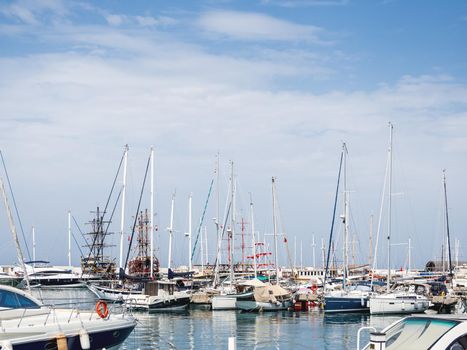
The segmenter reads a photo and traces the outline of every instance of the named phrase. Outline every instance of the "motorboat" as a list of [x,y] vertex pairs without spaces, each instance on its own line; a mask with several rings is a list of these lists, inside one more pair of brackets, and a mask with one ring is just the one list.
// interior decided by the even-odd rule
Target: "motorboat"
[[165,312],[180,311],[186,309],[190,302],[192,295],[185,291],[180,292],[175,290],[176,283],[172,281],[158,280],[160,281],[147,282],[142,293],[140,294],[123,295],[123,302],[127,308],[151,311],[160,311]]
[[[418,316],[408,316],[393,323],[378,333],[373,327],[363,327],[358,331],[357,340],[357,350],[375,349],[398,350],[408,349],[415,350],[462,350],[467,348],[467,316],[451,315],[422,315]],[[373,331],[370,336],[370,342],[361,349],[360,346],[360,334],[363,329],[372,329]]]
[[122,302],[128,298],[132,298],[136,295],[141,295],[143,290],[135,286],[131,286],[131,287],[119,285],[117,286],[105,286],[94,283],[89,283],[85,286],[100,300],[105,300],[111,302]]
[[25,263],[26,269],[31,286],[39,287],[52,288],[77,287],[84,287],[79,274],[75,273],[69,268],[63,267],[51,266],[48,261],[30,261]]
[[98,302],[95,311],[81,311],[77,309],[61,309],[45,305],[28,293],[22,290],[13,287],[0,285],[0,349],[28,350],[39,349],[66,349],[70,350],[114,348],[118,348],[135,328],[136,322],[132,316],[127,314],[112,314],[104,302]]

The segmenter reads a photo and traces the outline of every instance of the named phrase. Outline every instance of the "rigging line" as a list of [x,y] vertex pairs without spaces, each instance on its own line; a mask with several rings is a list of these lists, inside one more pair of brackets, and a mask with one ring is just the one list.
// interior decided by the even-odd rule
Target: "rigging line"
[[[111,224],[113,216],[114,216],[117,205],[118,205],[123,188],[121,188],[118,195],[110,217],[108,221],[107,222],[107,226],[103,236],[103,240],[107,236],[110,224]],[[102,246],[102,252],[103,254],[103,250],[104,246]]]
[[[72,218],[81,235],[85,242],[86,246],[90,245],[89,244],[88,241],[83,233],[74,216],[72,214]],[[83,256],[84,258],[84,255]]]
[[18,220],[23,239],[24,244],[26,248],[27,255],[29,260],[32,260],[31,257],[28,245],[25,236],[21,219],[18,209],[13,191],[8,173],[4,159],[3,154],[3,153],[0,149],[0,155],[5,173],[8,185],[12,198],[13,203]]
[[332,235],[334,228],[338,197],[339,189],[341,174],[343,160],[344,152],[344,148],[341,153],[339,168],[338,175],[336,190],[335,195],[333,212],[332,221],[331,225],[329,238],[328,245],[325,270],[323,285],[323,289],[325,289],[326,281],[329,268],[329,261],[331,249],[332,241]]
[[75,243],[79,250],[82,258],[83,257],[84,257],[83,251],[82,251],[80,246],[73,232],[71,230],[71,233]]
[[[381,201],[379,214],[378,221],[377,231],[376,233],[375,250],[373,256],[373,265],[372,269],[375,270],[377,266],[377,255],[379,242],[379,238],[381,231],[382,219],[382,215],[384,208],[384,196],[386,192],[386,188],[389,169],[390,158],[388,155],[386,165],[385,174],[382,191],[381,196]],[[371,283],[372,285],[373,280],[373,278]]]
[[204,220],[207,208],[211,194],[213,186],[214,180],[214,178],[213,178],[210,185],[207,198],[205,202],[204,208],[197,231],[197,235],[191,255],[191,259],[193,259],[194,255],[197,245],[200,233]]
[[132,232],[128,249],[124,267],[123,272],[125,271],[127,266],[133,240],[136,226],[138,218],[138,215],[140,208],[143,195],[148,172],[150,164],[151,156],[148,159],[145,173],[141,190],[137,208],[135,218],[132,229]]

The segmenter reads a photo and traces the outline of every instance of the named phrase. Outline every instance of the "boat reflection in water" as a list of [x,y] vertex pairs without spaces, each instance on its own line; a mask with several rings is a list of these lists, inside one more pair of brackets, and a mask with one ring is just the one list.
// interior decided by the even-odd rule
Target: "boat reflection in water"
[[[158,313],[134,312],[134,316],[138,321],[137,326],[122,345],[121,349],[126,350],[147,349],[167,349],[226,350],[229,337],[233,336],[237,338],[237,349],[356,349],[356,333],[361,326],[373,326],[379,330],[397,320],[398,316],[371,316],[367,314],[335,314],[325,315],[321,312],[300,312],[282,311],[271,313],[254,313],[235,311],[221,311],[213,312],[209,310],[189,308],[185,311],[176,313]],[[93,306],[96,301],[95,296],[87,289],[54,291],[46,290],[33,292],[41,295],[47,303],[55,302],[72,306],[72,302],[82,302],[83,308]],[[362,338],[362,344],[369,339],[365,333]]]

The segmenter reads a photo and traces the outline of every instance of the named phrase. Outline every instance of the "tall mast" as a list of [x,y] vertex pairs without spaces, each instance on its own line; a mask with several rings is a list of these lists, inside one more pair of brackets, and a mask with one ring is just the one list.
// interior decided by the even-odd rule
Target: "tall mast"
[[372,268],[373,252],[373,215],[370,215],[370,219],[369,226],[370,224],[369,237],[369,252],[368,267],[371,268]]
[[300,244],[300,268],[303,269],[303,242],[301,239]]
[[216,164],[216,192],[217,198],[216,203],[217,209],[216,222],[217,244],[217,262],[216,266],[219,266],[221,263],[221,250],[222,240],[220,226],[220,155],[218,151],[217,155]]
[[188,210],[189,214],[189,220],[188,227],[189,225],[187,236],[188,236],[189,244],[188,252],[189,264],[189,271],[193,270],[192,269],[192,260],[191,256],[192,248],[192,193],[190,193],[189,200]]
[[152,279],[154,275],[154,150],[151,146],[151,152],[150,175],[150,217],[149,221],[150,229],[150,278]]
[[273,215],[273,220],[274,240],[275,259],[276,279],[276,284],[279,284],[279,273],[278,256],[277,235],[277,227],[276,212],[275,191],[275,179],[276,178],[272,177],[272,195]]
[[343,286],[345,289],[347,284],[348,270],[348,253],[349,219],[349,207],[348,198],[349,194],[347,190],[347,169],[346,165],[347,161],[347,150],[346,145],[347,144],[343,143],[343,190],[344,210],[343,219],[344,227],[343,262]]
[[296,265],[297,249],[297,245],[296,234],[294,237],[294,256],[293,269],[296,269]]
[[171,207],[170,221],[170,225],[167,230],[168,230],[169,236],[169,242],[168,261],[168,269],[172,268],[171,267],[172,259],[172,248],[173,230],[174,210],[175,195],[175,191],[172,196]]
[[121,216],[120,229],[120,252],[119,269],[121,270],[123,267],[123,256],[124,234],[124,227],[125,205],[126,184],[127,168],[127,164],[128,152],[129,148],[128,145],[125,145],[124,150],[124,169],[123,173],[122,194]]
[[387,288],[388,293],[390,289],[391,269],[391,246],[390,242],[391,234],[391,212],[392,206],[391,208],[392,196],[392,146],[393,126],[391,122],[389,122],[390,135],[389,142],[388,155],[389,161],[388,184],[388,223],[387,246],[387,253],[388,265]]
[[411,238],[409,238],[408,243],[408,272],[410,272],[411,268],[411,248],[412,250],[411,243]]
[[447,198],[446,181],[446,171],[444,168],[443,173],[443,185],[444,189],[445,205],[446,228],[447,236],[447,240],[448,260],[449,276],[452,277],[452,264],[451,255],[450,234],[449,227],[448,206]]
[[312,238],[312,254],[313,262],[312,260],[313,266],[313,268],[316,268],[315,251],[316,245],[315,240],[315,236],[313,233]]
[[235,162],[231,161],[231,206],[232,206],[230,230],[229,235],[229,239],[230,245],[229,243],[230,269],[230,282],[232,286],[235,277],[234,274],[234,237],[235,215],[235,195],[234,172],[234,163]]
[[11,211],[4,186],[3,180],[0,177],[0,189],[2,193],[4,204],[6,209],[9,222],[10,230],[11,231],[16,248],[18,261],[21,266],[23,270],[24,278],[26,281],[28,291],[31,292],[31,288],[30,286],[28,273],[24,261],[24,257],[20,245],[17,234],[16,229]]
[[254,277],[257,278],[257,273],[256,254],[256,247],[255,236],[254,217],[254,211],[252,197],[251,192],[250,195],[250,218],[251,224],[252,244],[252,253],[253,261],[254,273]]
[[68,264],[70,268],[72,266],[71,259],[71,212],[72,211],[68,210]]
[[324,238],[322,238],[321,241],[322,245],[321,243],[322,259],[322,268],[325,268],[326,264],[326,252]]
[[200,242],[201,254],[201,271],[204,271],[204,243],[203,232],[201,232]]
[[32,230],[33,247],[33,258],[34,264],[33,262],[33,267],[35,267],[36,255],[36,247],[35,232],[35,228],[33,225]]
[[205,239],[204,238],[205,246],[205,261],[207,265],[209,261],[208,258],[208,248],[207,231],[207,226],[204,227],[204,231]]

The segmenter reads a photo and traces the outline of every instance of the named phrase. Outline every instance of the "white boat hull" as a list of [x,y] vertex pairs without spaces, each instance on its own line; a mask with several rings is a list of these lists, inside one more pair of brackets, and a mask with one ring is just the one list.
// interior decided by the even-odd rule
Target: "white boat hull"
[[291,306],[291,302],[288,301],[272,303],[266,302],[261,302],[250,300],[237,300],[236,305],[238,309],[245,311],[273,311],[288,310]]
[[234,310],[238,309],[236,304],[237,300],[235,297],[223,296],[214,296],[212,299],[212,310]]
[[429,299],[422,297],[417,298],[409,297],[393,297],[378,296],[370,298],[369,302],[370,310],[370,314],[403,314],[422,313],[429,308]]

